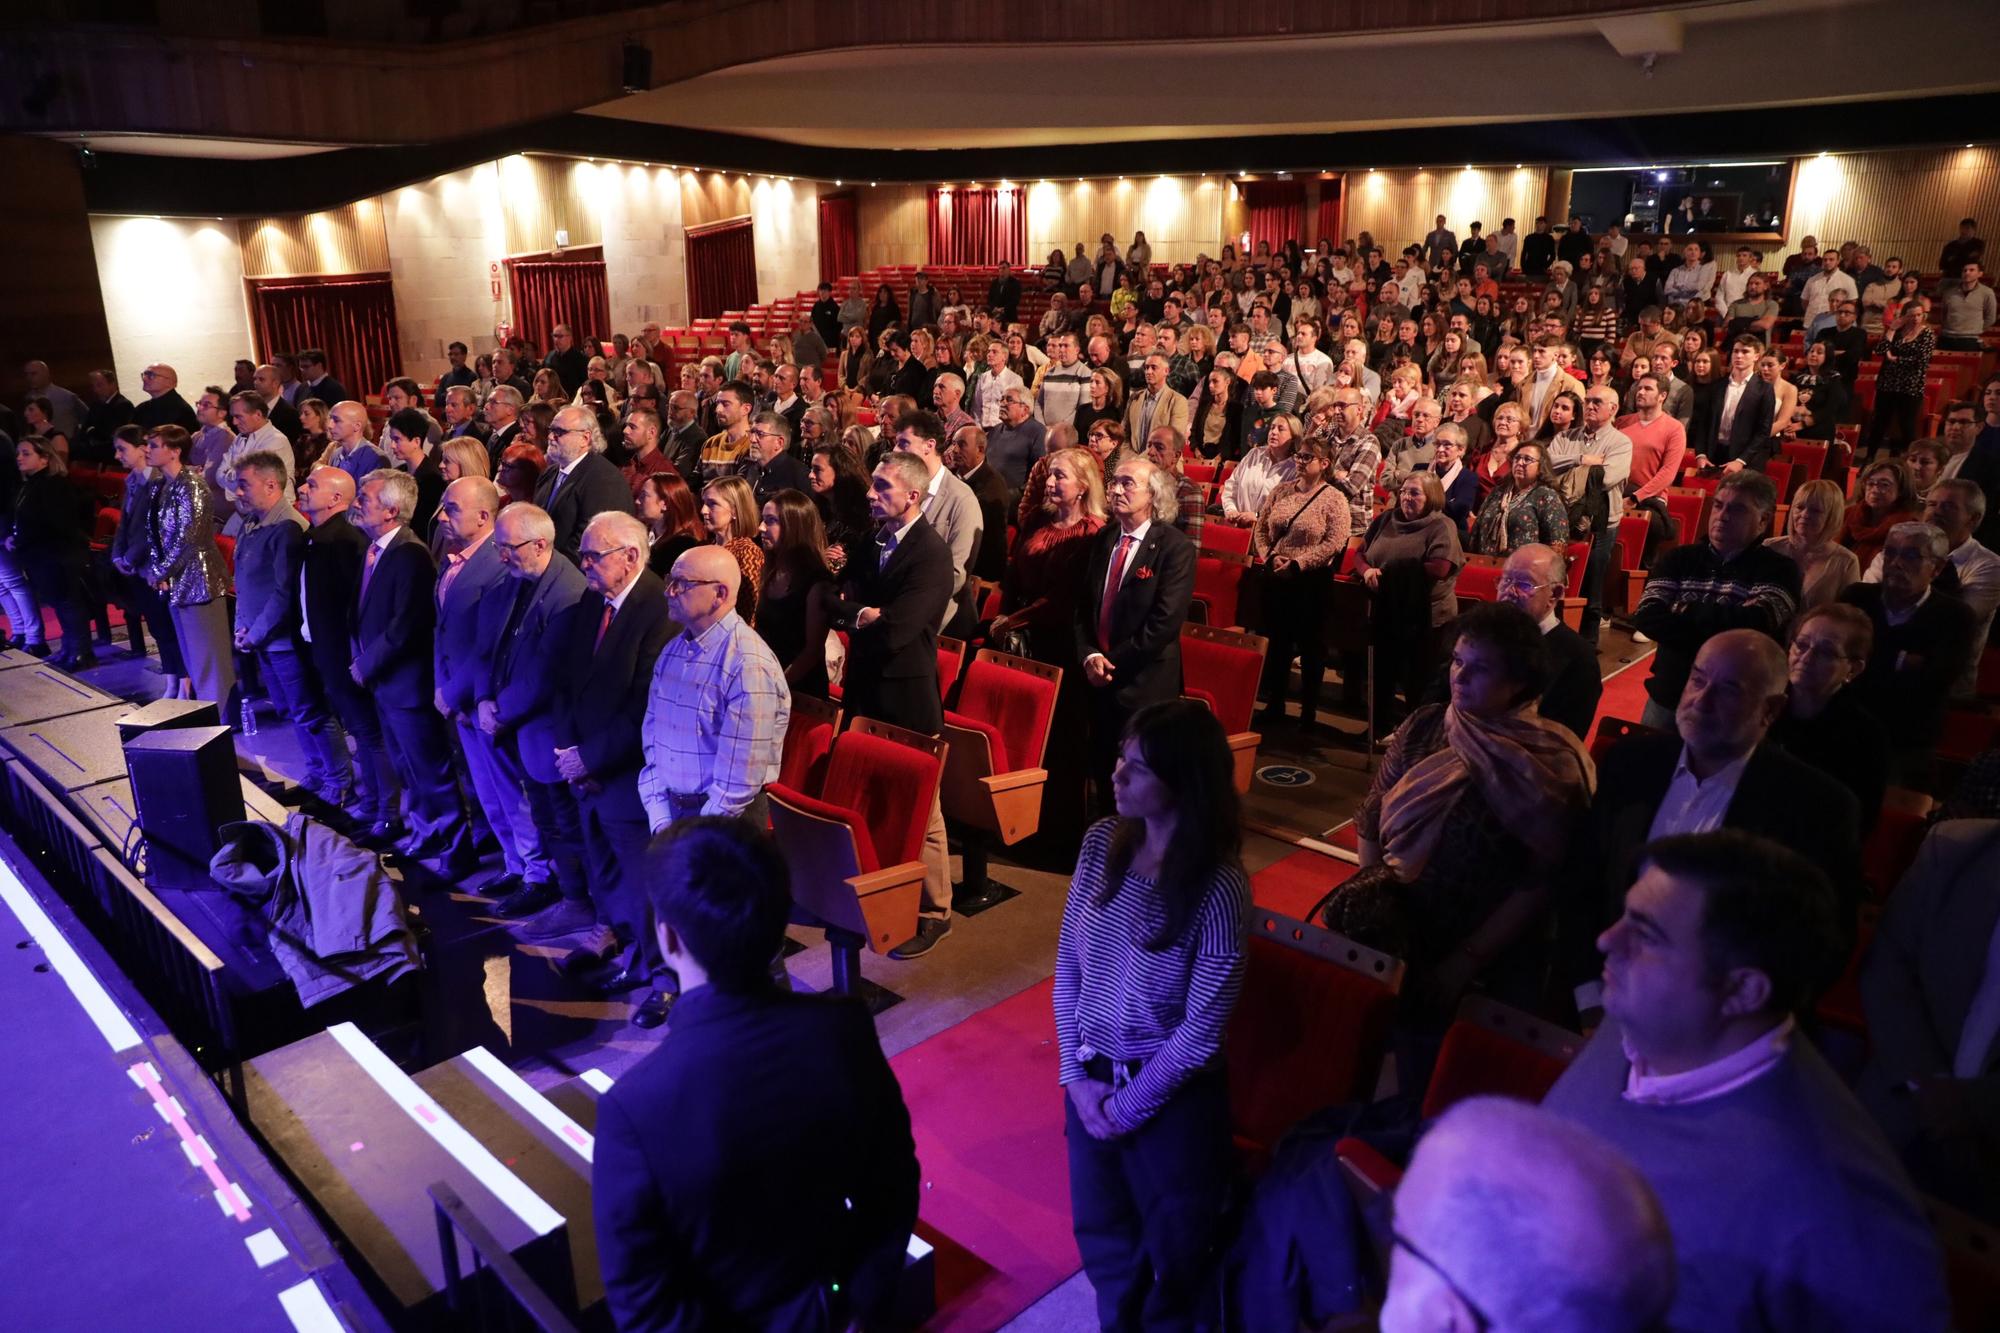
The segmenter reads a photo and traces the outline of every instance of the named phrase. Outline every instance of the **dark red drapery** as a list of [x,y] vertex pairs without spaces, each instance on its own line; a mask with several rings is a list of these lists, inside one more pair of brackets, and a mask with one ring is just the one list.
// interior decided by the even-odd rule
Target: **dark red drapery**
[[1023,264],[1026,256],[1025,192],[1015,186],[990,188],[933,189],[929,195],[928,220],[928,261],[937,265]]
[[507,260],[516,330],[540,351],[549,351],[551,330],[558,324],[568,325],[579,346],[593,347],[598,340],[608,340],[612,333],[605,262],[600,253],[558,258],[532,257]]
[[1316,245],[1321,238],[1328,238],[1333,246],[1339,246],[1342,242],[1342,227],[1344,220],[1341,196],[1341,182],[1337,179],[1321,181],[1320,195],[1312,243]]
[[1285,242],[1298,239],[1303,213],[1304,190],[1302,182],[1275,180],[1250,182],[1242,187],[1248,214],[1248,230],[1253,254],[1257,253],[1260,243],[1267,242],[1274,253],[1281,249]]
[[686,231],[685,254],[690,318],[714,318],[726,312],[746,310],[757,301],[757,281],[752,225],[747,218]]
[[370,394],[401,373],[401,357],[391,280],[386,274],[330,278],[251,279],[250,284],[256,336],[262,359],[307,348],[323,348],[329,356],[329,372],[357,394]]
[[821,197],[819,201],[819,274],[822,281],[837,283],[841,277],[858,274],[858,232],[855,195],[843,194]]

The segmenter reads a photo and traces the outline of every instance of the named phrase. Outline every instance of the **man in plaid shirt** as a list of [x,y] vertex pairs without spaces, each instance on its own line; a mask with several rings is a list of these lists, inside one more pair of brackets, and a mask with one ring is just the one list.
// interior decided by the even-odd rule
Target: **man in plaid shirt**
[[1169,426],[1154,427],[1144,443],[1145,456],[1155,465],[1174,478],[1179,512],[1174,524],[1199,548],[1203,531],[1207,501],[1205,486],[1185,476],[1182,465],[1187,440],[1181,432]]

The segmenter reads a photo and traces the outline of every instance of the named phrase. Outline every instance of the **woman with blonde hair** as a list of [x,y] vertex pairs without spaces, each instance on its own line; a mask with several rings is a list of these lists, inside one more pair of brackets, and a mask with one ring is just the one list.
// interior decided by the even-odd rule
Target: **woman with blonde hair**
[[1507,483],[1511,477],[1512,453],[1524,441],[1527,422],[1527,412],[1518,402],[1503,402],[1496,407],[1491,421],[1492,441],[1484,454],[1479,458],[1475,471],[1479,484],[1482,500],[1496,487]]
[[1788,513],[1786,534],[1768,539],[1766,544],[1792,560],[1801,568],[1803,587],[1798,609],[1802,612],[1835,600],[1843,589],[1861,579],[1863,570],[1854,552],[1841,543],[1848,503],[1839,486],[1823,478],[1803,484],[1795,494]]
[[700,510],[711,544],[724,547],[737,559],[742,578],[737,610],[746,622],[754,624],[756,603],[761,591],[765,560],[758,540],[760,513],[752,488],[744,478],[734,475],[715,478],[702,489]]
[[1097,458],[1084,448],[1068,448],[1046,455],[1040,491],[1040,522],[1019,536],[1002,583],[1002,612],[987,629],[994,641],[1011,640],[1029,656],[1064,668],[1067,673],[1076,667],[1073,623],[1078,595],[1092,540],[1107,521],[1102,472]]
[[465,436],[445,440],[440,447],[440,467],[447,483],[469,476],[484,478],[489,477],[490,461],[486,447],[473,437]]
[[569,399],[569,391],[564,385],[559,374],[552,367],[544,367],[534,376],[532,397],[537,400],[559,406],[567,406]]

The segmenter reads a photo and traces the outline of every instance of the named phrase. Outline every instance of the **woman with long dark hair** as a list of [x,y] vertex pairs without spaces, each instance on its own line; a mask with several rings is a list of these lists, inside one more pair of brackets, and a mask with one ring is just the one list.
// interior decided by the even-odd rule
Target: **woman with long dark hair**
[[1178,699],[1140,709],[1127,724],[1112,782],[1118,816],[1093,824],[1084,839],[1063,916],[1053,984],[1060,1081],[1066,1091],[1066,1131],[1074,1233],[1103,1328],[1178,1326],[1198,1307],[1233,1170],[1227,1087],[1221,1059],[1223,1036],[1243,980],[1249,886],[1240,859],[1240,809],[1225,732],[1207,707]]
[[22,567],[40,603],[54,607],[61,628],[61,653],[54,665],[73,670],[97,666],[90,635],[90,616],[84,593],[90,531],[86,525],[94,518],[95,505],[68,477],[66,462],[46,436],[26,435],[16,445],[15,460],[22,479],[11,532],[5,539],[7,547]]
[[684,479],[674,472],[647,474],[640,484],[636,497],[637,515],[647,527],[650,544],[647,566],[664,580],[681,554],[707,540],[708,532],[701,520],[696,499]]
[[832,585],[834,575],[827,563],[825,536],[814,501],[803,492],[789,488],[779,490],[762,506],[758,539],[766,557],[764,585],[755,627],[784,668],[787,682],[793,692],[825,697],[828,689],[826,654],[827,620],[821,590]]
[[881,335],[885,329],[902,323],[903,313],[894,291],[886,282],[877,287],[870,309],[868,320],[868,346],[879,347]]
[[813,499],[825,536],[828,567],[837,575],[844,568],[852,552],[868,552],[876,531],[868,509],[869,476],[858,454],[844,442],[828,441],[812,450],[809,478]]

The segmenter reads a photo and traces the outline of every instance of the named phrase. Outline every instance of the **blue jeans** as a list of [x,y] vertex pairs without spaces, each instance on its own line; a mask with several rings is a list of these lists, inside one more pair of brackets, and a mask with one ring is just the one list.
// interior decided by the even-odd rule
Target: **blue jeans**
[[454,724],[473,792],[499,843],[507,873],[520,876],[524,882],[553,883],[554,872],[529,809],[524,789],[503,759],[498,743],[473,724],[461,719]]
[[0,612],[6,615],[10,623],[12,635],[25,644],[43,644],[46,640],[40,608],[27,578],[14,553],[0,546]]
[[346,789],[353,781],[344,735],[297,651],[289,642],[257,648],[256,654],[264,686],[279,714],[290,721],[308,767],[308,779]]

